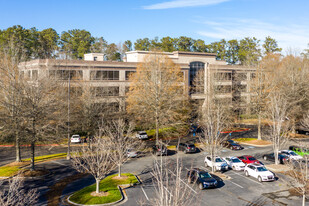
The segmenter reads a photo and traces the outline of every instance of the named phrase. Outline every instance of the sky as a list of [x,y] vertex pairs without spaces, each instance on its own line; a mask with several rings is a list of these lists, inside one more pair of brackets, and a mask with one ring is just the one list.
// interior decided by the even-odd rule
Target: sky
[[128,40],[134,41],[139,38],[147,37],[151,39],[155,37],[161,38],[167,36],[173,37],[186,36],[196,39],[203,39],[207,44],[223,38],[227,40],[234,39],[241,39],[247,37],[255,37],[263,41],[267,35],[277,40],[280,47],[286,52],[300,52],[308,47],[309,39],[309,0],[186,0],[48,0],[0,0],[0,29],[6,29],[14,25],[20,25],[26,28],[35,27],[39,30],[53,28],[59,33],[73,29],[84,29],[90,32],[94,37],[102,37],[110,43],[119,43]]

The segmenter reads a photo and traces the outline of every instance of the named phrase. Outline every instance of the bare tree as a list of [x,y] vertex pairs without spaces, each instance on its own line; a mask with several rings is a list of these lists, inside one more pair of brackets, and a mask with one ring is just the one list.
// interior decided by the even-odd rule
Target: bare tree
[[137,138],[132,137],[132,131],[134,127],[133,123],[131,122],[126,123],[126,121],[122,119],[115,119],[117,120],[106,121],[102,121],[102,124],[100,124],[100,128],[103,132],[104,136],[106,136],[106,140],[112,151],[111,156],[112,160],[118,165],[118,175],[120,178],[121,174],[121,166],[129,159],[128,152],[129,149],[133,149],[137,150],[141,148],[142,146],[141,142],[136,139]]
[[290,167],[290,171],[288,173],[289,176],[293,178],[291,179],[293,180],[289,181],[289,185],[297,192],[302,195],[302,206],[305,206],[306,204],[306,199],[309,193],[309,171],[308,166],[309,161],[308,160],[309,158],[306,154],[303,159],[290,161],[287,165]]
[[169,126],[178,125],[178,127],[182,125],[188,117],[188,101],[187,88],[185,87],[184,76],[179,67],[170,59],[161,53],[154,52],[145,57],[144,61],[137,67],[136,73],[131,76],[130,81],[131,79],[130,89],[127,100],[128,105],[127,108],[129,113],[133,114],[138,123],[152,127],[154,126],[156,130],[156,144],[159,144],[159,129]]
[[[3,51],[0,55],[0,109],[1,117],[0,119],[2,126],[1,130],[4,137],[12,136],[15,138],[16,158],[17,162],[21,161],[20,144],[23,135],[21,134],[23,131],[21,116],[21,112],[22,98],[21,99],[22,93],[22,84],[23,80],[18,70],[19,58],[9,55],[7,51]],[[15,53],[13,51],[12,55]]]
[[[38,194],[36,189],[31,189],[26,191],[23,187],[23,180],[21,179],[18,176],[9,180],[7,189],[1,189],[0,192],[0,205],[3,206],[30,206],[35,205],[36,201],[37,203]],[[0,187],[5,187],[4,182],[5,181],[0,181]]]
[[250,106],[257,116],[258,118],[258,139],[260,140],[262,139],[261,128],[262,127],[261,122],[262,118],[266,116],[267,110],[267,104],[266,104],[269,93],[269,89],[271,86],[271,84],[273,76],[272,69],[277,68],[280,63],[280,55],[276,54],[269,54],[263,58],[261,62],[257,65],[257,68],[255,73],[254,78],[251,79],[249,83],[250,87],[250,92],[252,93],[251,98]]
[[94,144],[90,147],[84,146],[74,152],[72,156],[72,163],[74,168],[78,171],[84,173],[89,173],[95,178],[96,182],[96,193],[100,193],[99,185],[101,180],[117,166],[115,162],[112,159],[112,152],[111,147],[108,143],[104,138],[98,137],[96,140],[96,144]]
[[171,161],[169,162],[165,159],[161,158],[154,161],[153,169],[151,173],[154,187],[155,188],[155,192],[153,197],[149,199],[149,205],[156,206],[177,206],[190,205],[194,198],[195,192],[182,178],[182,173],[184,172],[182,163],[177,155],[176,161]]
[[22,117],[25,124],[25,131],[27,136],[27,140],[31,145],[31,170],[34,170],[35,144],[38,141],[49,141],[54,140],[58,138],[56,134],[58,134],[59,125],[63,124],[62,118],[63,110],[63,93],[57,83],[51,79],[47,78],[44,76],[40,76],[37,80],[33,81],[25,81],[23,85],[23,97]]
[[269,98],[269,116],[268,116],[271,121],[270,125],[271,131],[270,137],[269,138],[272,143],[275,156],[275,164],[279,164],[278,154],[280,149],[285,145],[288,139],[289,121],[287,118],[288,112],[290,105],[286,96],[279,91],[274,90],[270,93]]
[[[199,119],[199,123],[202,129],[202,134],[200,137],[200,141],[203,145],[205,149],[211,157],[213,162],[215,158],[219,153],[222,147],[221,145],[222,141],[226,139],[226,136],[220,133],[230,125],[232,117],[231,97],[225,95],[225,88],[218,84],[215,78],[213,78],[217,72],[215,71],[200,71],[197,75],[195,79],[194,84],[195,88],[201,90],[203,94],[204,99],[203,104],[199,106],[198,110],[200,115]],[[213,166],[212,171],[214,172],[215,168]]]

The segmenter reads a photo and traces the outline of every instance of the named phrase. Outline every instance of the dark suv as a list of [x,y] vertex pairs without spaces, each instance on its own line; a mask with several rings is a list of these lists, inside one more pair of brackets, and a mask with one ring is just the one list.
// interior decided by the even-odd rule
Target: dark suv
[[192,153],[196,152],[196,148],[194,144],[188,143],[179,143],[178,148],[176,148],[180,151],[182,151],[186,154],[187,153]]
[[154,145],[152,148],[152,153],[158,156],[165,155],[169,154],[168,153],[167,148],[163,145]]
[[217,187],[218,183],[216,179],[211,176],[208,172],[201,170],[198,168],[194,168],[190,170],[189,170],[187,174],[187,177],[188,183],[196,183],[198,186],[200,190],[202,190],[206,188],[213,188]]
[[228,148],[232,150],[239,150],[244,149],[243,147],[232,140],[227,140],[222,142],[222,146]]

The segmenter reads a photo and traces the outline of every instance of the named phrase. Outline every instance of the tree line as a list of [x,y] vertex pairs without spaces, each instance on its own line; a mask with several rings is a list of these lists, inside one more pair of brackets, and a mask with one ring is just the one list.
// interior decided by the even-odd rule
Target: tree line
[[[118,61],[122,61],[126,51],[137,50],[149,51],[152,50],[158,50],[166,52],[181,51],[217,53],[216,59],[225,61],[229,64],[235,64],[252,65],[257,63],[261,58],[269,53],[280,53],[282,50],[275,39],[268,36],[262,41],[254,37],[246,37],[239,40],[235,39],[227,40],[223,39],[207,44],[203,39],[194,39],[190,37],[182,36],[173,38],[169,36],[160,38],[156,37],[152,39],[148,38],[139,38],[134,42],[127,40],[122,43],[109,43],[102,37],[94,37],[90,32],[83,29],[75,29],[64,31],[59,35],[56,30],[52,28],[45,29],[40,31],[34,27],[29,29],[16,25],[0,31],[0,43],[1,49],[6,51],[15,56],[21,61],[26,61],[32,59],[61,58],[78,59],[82,59],[85,53],[105,53],[105,60]],[[304,50],[303,55],[308,55],[308,50]]]

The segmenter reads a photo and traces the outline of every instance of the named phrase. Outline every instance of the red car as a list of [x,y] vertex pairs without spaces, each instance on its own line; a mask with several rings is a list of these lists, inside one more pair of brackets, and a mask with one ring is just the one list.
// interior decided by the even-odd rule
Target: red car
[[254,157],[249,155],[245,155],[237,157],[244,163],[247,164],[253,163],[264,164],[258,160]]

